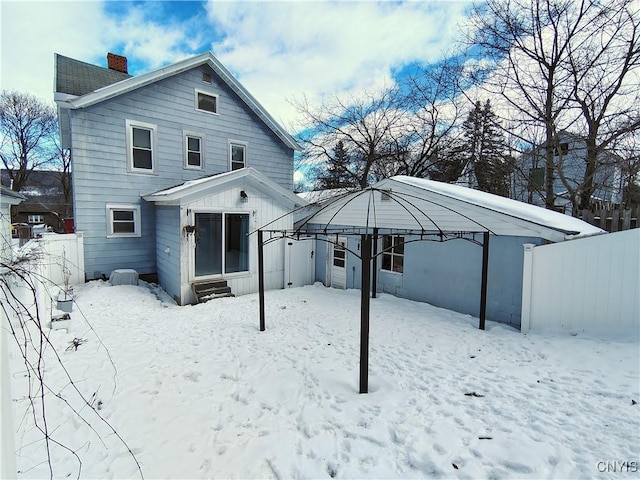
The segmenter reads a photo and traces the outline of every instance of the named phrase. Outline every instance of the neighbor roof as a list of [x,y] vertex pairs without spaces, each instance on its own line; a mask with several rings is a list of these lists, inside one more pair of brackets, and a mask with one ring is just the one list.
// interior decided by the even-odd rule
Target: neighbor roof
[[[284,144],[295,150],[302,150],[302,148],[293,137],[280,126],[259,102],[255,99],[211,52],[194,56],[148,73],[124,79],[89,92],[86,92],[75,98],[63,98],[57,97],[58,105],[62,108],[77,109],[87,107],[148,85],[191,69],[206,64],[218,75],[272,131]],[[56,54],[56,61],[66,58]],[[58,94],[70,93],[56,90]]]
[[17,205],[27,199],[26,197],[20,193],[12,190],[0,184],[0,196],[2,200],[2,204]]
[[523,236],[537,237],[556,242],[584,236],[605,233],[605,231],[573,217],[510,199],[460,186],[406,176],[395,176],[360,191],[340,197],[321,206],[320,210],[306,219],[299,230],[305,230],[304,225],[315,224],[324,225],[327,231],[345,226],[399,230],[409,230],[428,233],[472,233],[487,232],[498,235]]
[[94,65],[67,57],[59,54],[55,54],[55,91],[59,93],[63,93],[76,96],[82,96],[106,86],[116,83],[131,77],[129,74],[107,68]]

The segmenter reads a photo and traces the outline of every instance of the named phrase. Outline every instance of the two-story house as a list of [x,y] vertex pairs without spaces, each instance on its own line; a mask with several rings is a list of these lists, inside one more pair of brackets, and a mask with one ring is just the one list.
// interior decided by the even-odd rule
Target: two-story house
[[[548,147],[544,145],[538,146],[524,153],[518,160],[517,174],[513,180],[512,191],[512,197],[524,202],[540,206],[545,206],[546,186],[546,158],[547,150],[553,150],[554,171],[552,180],[556,209],[568,214],[572,214],[572,198],[577,203],[581,185],[585,181],[586,153],[586,141],[578,135],[562,131],[559,135],[558,141]],[[611,153],[603,152],[598,159],[598,168],[593,179],[595,190],[591,197],[591,204],[607,204],[616,205],[622,202],[622,180],[619,168],[619,158]]]
[[[257,240],[251,232],[270,221],[278,228],[289,228],[293,220],[286,213],[305,202],[292,193],[294,151],[301,147],[220,62],[212,53],[204,53],[139,76],[129,76],[127,69],[127,58],[109,53],[107,69],[55,54],[55,99],[58,109],[62,146],[71,150],[74,213],[76,230],[84,235],[85,277],[91,279],[109,276],[114,269],[134,269],[142,275],[156,276],[160,284],[180,305],[194,301],[191,284],[205,280],[224,279],[236,295],[257,291]],[[283,283],[284,255],[282,246],[275,242],[265,251],[265,288],[281,288]]]

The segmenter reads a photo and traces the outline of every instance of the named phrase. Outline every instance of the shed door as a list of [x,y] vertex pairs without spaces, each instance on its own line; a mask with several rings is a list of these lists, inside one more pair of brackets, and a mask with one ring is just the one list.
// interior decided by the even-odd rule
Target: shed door
[[346,253],[347,239],[344,237],[338,237],[336,244],[329,244],[332,253],[330,257],[331,259],[330,270],[331,286],[337,288],[346,289],[346,269],[347,251]]
[[290,288],[313,284],[315,280],[315,267],[314,252],[315,240],[312,238],[298,240],[286,239],[285,250],[285,280],[284,284],[285,288]]

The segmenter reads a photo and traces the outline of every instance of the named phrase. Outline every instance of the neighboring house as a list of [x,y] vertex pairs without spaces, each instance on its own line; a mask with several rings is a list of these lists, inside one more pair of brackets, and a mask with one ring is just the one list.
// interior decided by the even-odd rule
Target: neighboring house
[[[554,167],[553,190],[556,197],[555,203],[557,210],[572,215],[572,203],[567,187],[563,183],[558,172],[560,166],[565,177],[571,188],[575,190],[584,177],[586,150],[585,140],[579,136],[563,131],[559,136],[558,144],[551,147],[554,153]],[[526,152],[519,158],[517,172],[512,187],[513,199],[540,206],[545,206],[544,196],[546,181],[546,149],[544,145]],[[592,203],[598,205],[619,205],[622,201],[622,180],[618,166],[619,160],[616,155],[609,153],[603,153],[599,159],[601,165],[594,179],[594,183],[597,187],[591,199]]]
[[296,223],[297,233],[313,235],[317,239],[315,247],[315,280],[336,288],[361,288],[360,234],[377,228],[378,240],[374,250],[379,253],[374,270],[378,291],[471,315],[478,316],[480,307],[483,247],[483,232],[491,231],[488,251],[487,318],[520,328],[522,307],[524,244],[540,245],[546,241],[559,242],[573,238],[603,233],[600,229],[572,217],[506,198],[460,186],[410,177],[398,176],[383,180],[361,192],[330,196],[334,192],[305,194],[309,199],[318,198],[320,203],[306,207],[307,218]]
[[[293,221],[283,213],[306,203],[292,193],[294,151],[301,147],[269,114],[211,53],[204,53],[133,78],[127,73],[127,58],[108,54],[108,69],[55,54],[55,98],[58,108],[63,148],[71,148],[75,227],[84,237],[86,279],[108,276],[116,269],[135,269],[142,276],[157,277],[161,286],[180,304],[194,302],[191,284],[214,279],[228,282],[236,295],[257,291],[257,259],[255,235],[249,235],[259,226],[273,221],[284,228]],[[278,288],[283,286],[283,247],[274,243],[267,259],[267,288]]]
[[[65,198],[61,181],[61,171],[35,170],[30,173],[26,183],[20,192],[26,197],[25,201],[12,209],[12,223],[28,224],[31,226],[44,224],[51,227],[55,232],[62,233],[68,229],[73,216],[73,210],[70,198]],[[2,186],[9,187],[11,182],[8,171],[2,168],[1,175]]]
[[10,261],[12,257],[12,235],[10,230],[11,224],[11,215],[10,211],[12,206],[15,206],[26,200],[25,196],[1,185],[0,186],[0,263],[5,263]]

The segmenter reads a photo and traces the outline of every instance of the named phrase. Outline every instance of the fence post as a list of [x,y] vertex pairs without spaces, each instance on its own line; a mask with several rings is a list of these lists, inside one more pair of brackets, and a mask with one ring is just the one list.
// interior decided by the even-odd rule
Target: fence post
[[11,391],[10,357],[8,347],[9,326],[4,323],[10,321],[4,314],[0,312],[0,421],[0,478],[16,478],[15,446],[13,418],[13,405]]
[[531,307],[533,280],[533,263],[534,249],[535,245],[527,243],[523,245],[524,249],[523,268],[522,296],[521,317],[521,332],[525,333],[529,331],[531,320]]

